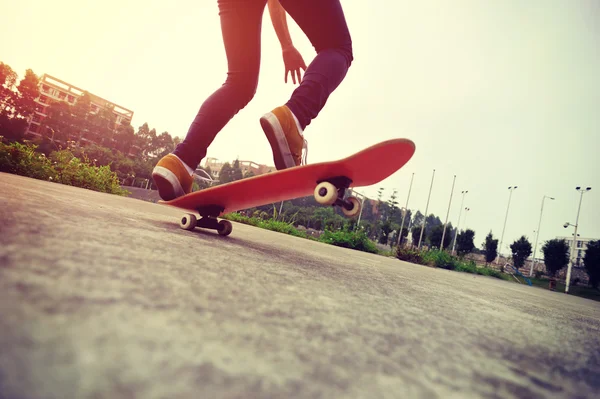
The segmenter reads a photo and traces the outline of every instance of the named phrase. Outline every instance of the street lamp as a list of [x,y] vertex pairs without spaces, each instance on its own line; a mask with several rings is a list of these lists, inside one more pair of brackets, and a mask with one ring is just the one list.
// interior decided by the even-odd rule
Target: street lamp
[[502,247],[504,234],[505,232],[506,223],[508,215],[512,193],[517,187],[518,186],[512,186],[508,187],[509,191],[510,191],[509,198],[506,212],[505,219],[503,229],[501,237],[498,255],[496,263],[497,265],[501,256]]
[[470,208],[466,207],[465,208],[465,213],[464,226],[466,230],[467,226],[467,221],[468,211],[470,211]]
[[356,226],[357,228],[359,227],[363,209],[364,208],[364,204],[366,197],[366,196],[360,193],[359,193],[352,189],[349,190],[351,195],[358,197],[361,199],[361,206]]
[[444,242],[446,231],[448,218],[452,199],[453,193],[456,177],[456,175],[454,175],[452,187],[447,212],[446,219],[444,223],[444,225],[442,237],[440,245],[440,250],[444,251]]
[[421,229],[420,236],[418,244],[417,249],[420,249],[422,239],[426,222],[428,209],[431,193],[435,175],[435,169],[433,169],[432,181],[431,182],[428,198],[425,213],[424,218]]
[[576,244],[577,236],[578,222],[580,211],[583,194],[591,190],[591,186],[583,189],[579,186],[575,189],[580,192],[580,199],[575,226],[567,222],[564,225],[564,229],[570,226],[574,226],[573,241],[571,248],[571,253],[570,257],[571,257],[568,267],[566,279],[565,293],[569,294],[568,293],[570,284],[571,272],[572,266],[574,262],[574,255]]
[[455,254],[454,253],[456,242],[458,232],[458,228],[460,224],[460,219],[463,207],[464,202],[464,198],[468,190],[464,191],[461,191],[462,196],[461,205],[459,211],[459,215],[457,225],[455,229],[454,241],[453,244],[451,252],[451,254]]
[[533,271],[535,262],[536,262],[536,257],[535,259],[540,229],[542,217],[543,208],[544,204],[544,200],[547,198],[551,200],[555,200],[555,198],[544,195],[542,201],[540,216],[536,233],[536,240],[534,248],[533,257],[530,269],[530,277],[534,276],[533,275]]
[[397,246],[399,247],[400,245],[405,218],[406,214],[408,210],[408,204],[411,192],[414,175],[414,173],[413,172],[411,179],[409,190],[405,207],[404,208],[400,230],[398,236]]

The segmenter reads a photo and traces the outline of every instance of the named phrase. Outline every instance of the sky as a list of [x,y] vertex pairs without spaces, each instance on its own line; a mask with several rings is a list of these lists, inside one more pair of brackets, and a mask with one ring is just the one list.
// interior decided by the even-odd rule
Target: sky
[[[537,256],[544,241],[559,236],[572,236],[573,228],[562,228],[565,222],[575,224],[580,197],[575,186],[592,187],[583,197],[578,233],[581,237],[600,238],[600,88],[600,2],[593,0],[502,0],[381,1],[343,0],[342,4],[352,36],[355,59],[347,75],[319,115],[305,131],[309,164],[342,158],[378,142],[397,137],[411,138],[416,144],[415,156],[400,170],[379,184],[356,190],[374,199],[382,186],[385,200],[395,189],[401,206],[406,205],[410,181],[415,175],[407,208],[425,213],[432,177],[435,172],[428,211],[446,220],[454,175],[455,183],[448,221],[457,226],[463,190],[465,194],[460,228],[473,228],[478,248],[490,230],[499,239],[502,233],[509,199],[509,186],[517,186],[512,195],[501,251],[524,234],[533,244],[544,194],[556,200],[545,199]],[[13,68],[21,78],[29,67],[38,75],[47,73],[134,111],[134,129],[147,122],[151,128],[183,138],[204,99],[225,81],[226,65],[216,0],[140,1],[0,0],[4,20],[0,27],[0,60]],[[285,85],[281,49],[266,10],[263,19],[261,73],[256,97],[218,134],[207,155],[224,160],[238,159],[273,164],[271,151],[258,122],[261,115],[286,102],[295,86],[289,81]],[[294,21],[288,17],[292,39],[308,65],[315,55],[313,47]]]

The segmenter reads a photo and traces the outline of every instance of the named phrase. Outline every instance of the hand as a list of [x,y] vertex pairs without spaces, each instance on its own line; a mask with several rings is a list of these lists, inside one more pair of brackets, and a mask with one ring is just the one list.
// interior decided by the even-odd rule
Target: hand
[[306,70],[306,65],[301,55],[298,51],[293,45],[284,49],[283,50],[283,57],[285,68],[285,77],[284,81],[287,82],[288,73],[291,73],[291,77],[294,84],[296,84],[296,77],[299,85],[301,81],[301,74],[300,69]]

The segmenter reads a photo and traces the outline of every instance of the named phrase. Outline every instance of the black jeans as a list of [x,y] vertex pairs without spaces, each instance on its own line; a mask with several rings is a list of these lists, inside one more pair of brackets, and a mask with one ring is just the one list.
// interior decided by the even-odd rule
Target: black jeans
[[[178,145],[174,152],[178,156],[194,170],[206,155],[208,148],[218,133],[229,121],[236,114],[248,104],[255,94],[258,82],[260,63],[262,18],[267,0],[218,0],[222,34],[228,63],[228,72],[226,82],[204,101],[191,125],[183,142]],[[353,59],[351,38],[342,8],[339,0],[280,0],[280,3],[307,36],[318,53],[306,70],[301,83],[294,91],[286,104],[298,119],[303,129],[315,118],[324,106],[329,96],[338,86],[344,78]]]

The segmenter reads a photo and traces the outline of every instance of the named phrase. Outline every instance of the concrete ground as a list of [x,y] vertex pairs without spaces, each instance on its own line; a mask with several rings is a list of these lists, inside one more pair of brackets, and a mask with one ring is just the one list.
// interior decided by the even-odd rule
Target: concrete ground
[[600,393],[600,303],[496,279],[424,267],[381,256],[348,250],[235,223],[230,237],[221,237],[211,231],[182,231],[177,224],[182,211],[157,204],[0,173],[0,398],[250,398],[254,397],[445,398],[590,398]]

